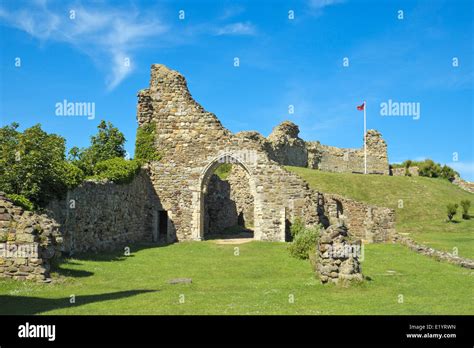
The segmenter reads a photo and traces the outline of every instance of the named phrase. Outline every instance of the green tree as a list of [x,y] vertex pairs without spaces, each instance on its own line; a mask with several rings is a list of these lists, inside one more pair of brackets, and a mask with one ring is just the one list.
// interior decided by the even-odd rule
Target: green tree
[[65,155],[65,139],[55,134],[49,134],[42,130],[39,124],[27,129],[22,133],[17,131],[18,123],[1,128],[0,133],[0,189],[8,194],[14,194],[23,196],[29,200],[36,206],[43,206],[53,198],[63,196],[67,189],[76,185],[81,181],[83,176],[82,172],[71,164],[66,162]]
[[120,158],[124,158],[126,154],[124,146],[126,140],[122,132],[120,132],[118,128],[114,127],[112,123],[102,120],[98,126],[98,133],[91,137],[91,143],[90,147],[83,149],[79,149],[76,147],[71,148],[68,158],[88,176],[93,175],[95,165],[100,162],[119,157]]

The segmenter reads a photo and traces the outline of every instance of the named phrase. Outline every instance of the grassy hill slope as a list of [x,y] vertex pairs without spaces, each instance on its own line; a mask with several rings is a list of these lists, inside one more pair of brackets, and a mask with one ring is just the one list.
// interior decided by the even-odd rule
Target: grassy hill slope
[[[454,223],[446,223],[446,204],[450,202],[457,203],[464,199],[470,199],[472,203],[470,214],[474,209],[474,195],[465,191],[443,179],[436,179],[421,177],[399,177],[342,173],[331,173],[299,167],[285,167],[290,171],[295,172],[308,182],[313,189],[323,192],[340,194],[349,198],[376,205],[389,207],[396,210],[396,227],[398,233],[409,233],[409,236],[417,241],[437,249],[452,252],[456,247],[460,256],[474,258],[474,219],[466,220],[461,219],[461,208],[459,208]],[[398,208],[399,200],[403,200],[403,208]]]

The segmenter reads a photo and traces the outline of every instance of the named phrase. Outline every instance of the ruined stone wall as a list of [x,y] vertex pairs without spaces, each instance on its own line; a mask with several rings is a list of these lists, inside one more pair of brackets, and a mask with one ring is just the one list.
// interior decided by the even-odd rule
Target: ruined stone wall
[[204,110],[190,95],[183,76],[161,65],[152,65],[150,87],[139,92],[137,118],[139,126],[152,122],[156,123],[156,149],[163,155],[162,160],[151,164],[151,180],[164,208],[168,213],[173,238],[179,240],[202,239],[204,228],[204,193],[215,168],[224,161],[236,161],[245,169],[249,176],[250,189],[255,203],[254,228],[254,238],[261,240],[284,240],[287,220],[295,214],[301,214],[308,218],[308,223],[317,222],[316,203],[306,183],[294,174],[288,172],[270,159],[259,143],[247,137],[237,136],[225,129],[214,115]]
[[[364,151],[363,147],[358,149],[342,148],[324,145],[319,142],[308,142],[298,137],[299,131],[298,126],[293,123],[288,121],[284,121],[273,129],[272,133],[266,138],[255,132],[242,132],[238,135],[254,140],[266,152],[271,159],[280,164],[285,165],[304,167],[332,172],[364,173]],[[371,174],[389,174],[389,166],[387,154],[387,146],[380,133],[375,130],[367,130],[367,171]]]
[[13,204],[4,194],[0,192],[0,277],[11,278],[19,280],[25,280],[44,281],[48,279],[51,266],[50,262],[55,257],[59,256],[59,245],[63,242],[59,232],[59,225],[53,220],[44,215],[40,215],[23,209]]
[[63,240],[62,252],[70,253],[79,253],[88,251],[92,252],[122,248],[136,242],[151,242],[153,227],[153,209],[159,209],[159,202],[157,197],[152,194],[152,187],[145,169],[143,169],[131,183],[119,185],[108,181],[87,181],[68,193],[68,197],[64,200],[51,202],[48,207],[48,214],[60,223]]
[[456,174],[455,178],[452,183],[457,186],[466,191],[472,193],[474,193],[474,183],[464,180],[458,176]]
[[204,232],[212,234],[224,232],[225,229],[230,227],[239,226],[249,229],[253,229],[254,219],[254,198],[250,191],[249,176],[243,168],[239,165],[233,165],[228,177],[224,180],[220,179],[217,175],[213,175],[210,180],[205,197],[205,221]]
[[347,286],[352,282],[360,282],[364,279],[362,273],[360,262],[363,256],[361,244],[361,241],[351,236],[346,226],[336,225],[331,225],[326,230],[322,230],[318,240],[318,245],[316,251],[316,258],[314,264],[316,273],[322,283],[332,283],[339,284],[343,286]]
[[352,236],[362,239],[364,242],[373,243],[391,241],[395,234],[395,210],[388,208],[375,206],[356,201],[334,194],[324,194],[322,197],[322,203],[324,207],[325,214],[328,218],[330,225],[341,223],[343,221],[348,228]]
[[243,168],[238,165],[234,165],[226,180],[229,182],[231,190],[230,195],[231,200],[235,203],[238,216],[239,216],[238,221],[239,225],[252,229],[254,225],[254,198],[250,190],[249,181],[249,176]]
[[[406,169],[404,168],[391,168],[390,174],[393,176],[406,176]],[[419,167],[415,166],[410,166],[408,169],[408,174],[409,172],[410,176],[419,176]]]
[[221,234],[228,228],[238,225],[238,215],[236,202],[231,199],[231,186],[228,181],[220,179],[217,175],[213,175],[210,180],[205,198],[204,207],[205,205],[205,219],[204,234]]
[[[325,171],[334,172],[364,173],[364,151],[363,147],[359,149],[339,148],[331,146],[323,145],[318,142],[307,142],[308,156],[308,167]],[[382,138],[380,133],[375,130],[367,130],[367,172],[371,174],[382,174],[389,175],[389,166],[387,154],[387,147],[385,142]]]
[[291,122],[285,121],[273,129],[273,130],[267,139],[267,143],[266,148],[269,154],[270,158],[280,164],[293,166],[308,167],[308,152],[306,144],[303,140],[298,137],[299,131],[298,126]]

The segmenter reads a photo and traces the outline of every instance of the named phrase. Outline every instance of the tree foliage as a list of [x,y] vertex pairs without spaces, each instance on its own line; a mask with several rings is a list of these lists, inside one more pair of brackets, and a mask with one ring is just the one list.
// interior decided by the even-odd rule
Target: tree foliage
[[124,146],[126,140],[122,132],[111,123],[102,120],[98,126],[98,133],[91,137],[91,145],[87,148],[80,149],[76,147],[71,148],[69,152],[69,159],[88,176],[94,175],[94,168],[97,163],[118,157],[120,158],[124,158],[126,154]]
[[20,132],[18,130],[18,124],[14,123],[0,129],[0,190],[9,194],[22,195],[36,206],[43,206],[52,199],[62,197],[68,188],[73,187],[82,181],[83,177],[82,171],[66,161],[65,156],[65,139],[55,134],[49,134],[42,130],[39,124]]
[[452,181],[460,174],[450,167],[446,165],[442,165],[437,163],[430,159],[427,159],[423,161],[417,161],[407,160],[399,164],[391,164],[391,168],[405,168],[405,175],[410,176],[409,169],[411,167],[418,167],[420,176],[435,178],[442,178]]

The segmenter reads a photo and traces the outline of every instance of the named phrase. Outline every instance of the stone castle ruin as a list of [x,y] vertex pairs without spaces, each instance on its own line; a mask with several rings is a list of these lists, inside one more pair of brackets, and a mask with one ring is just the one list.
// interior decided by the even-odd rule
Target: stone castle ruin
[[[387,208],[372,206],[336,195],[313,191],[299,176],[286,170],[282,165],[292,165],[337,172],[363,172],[363,149],[341,149],[303,140],[298,137],[299,128],[291,122],[283,122],[266,138],[256,132],[242,132],[234,134],[222,126],[217,117],[206,110],[193,99],[181,74],[156,63],[151,68],[151,78],[149,87],[138,92],[137,127],[155,126],[155,148],[162,156],[161,160],[148,163],[131,183],[119,185],[111,182],[87,181],[70,192],[65,200],[52,202],[49,207],[49,217],[58,223],[62,241],[62,252],[73,253],[121,248],[135,242],[173,242],[205,239],[210,235],[238,225],[253,231],[253,239],[264,241],[287,241],[292,220],[299,216],[307,225],[338,226],[343,222],[351,236],[369,242],[381,242],[391,240],[394,234],[395,211]],[[389,174],[386,145],[379,132],[372,130],[367,133],[368,164],[369,174]],[[233,164],[225,181],[215,175],[216,169],[224,163]]]
[[[363,170],[363,150],[338,149],[311,142],[306,142],[298,137],[298,126],[286,121],[276,128],[267,139],[256,132],[242,132],[234,134],[224,128],[215,115],[205,110],[192,98],[183,75],[162,65],[152,65],[150,87],[140,91],[138,97],[137,126],[142,127],[150,123],[156,125],[156,148],[164,158],[150,165],[151,182],[159,200],[159,215],[166,220],[166,240],[202,240],[207,228],[221,229],[241,219],[251,222],[255,240],[286,241],[289,223],[297,216],[303,217],[307,224],[330,224],[328,214],[335,220],[342,216],[342,200],[313,192],[303,180],[296,175],[285,170],[281,165],[292,165],[336,171],[350,171],[355,172]],[[369,131],[368,136],[368,154],[369,171],[373,173],[388,174],[388,163],[385,143],[377,131]],[[211,206],[226,206],[225,200],[214,194],[217,186],[235,204],[213,218],[212,211],[206,211]],[[213,176],[215,169],[223,163],[233,163],[233,168],[229,180],[224,183]],[[377,231],[367,232],[368,219],[362,218],[363,238],[386,240],[387,236],[380,237]],[[331,213],[331,204],[336,204],[336,213]],[[359,210],[365,215],[369,214],[365,207]],[[352,209],[354,225],[357,209]],[[381,211],[373,207],[371,211]],[[224,185],[231,186],[223,190]]]

